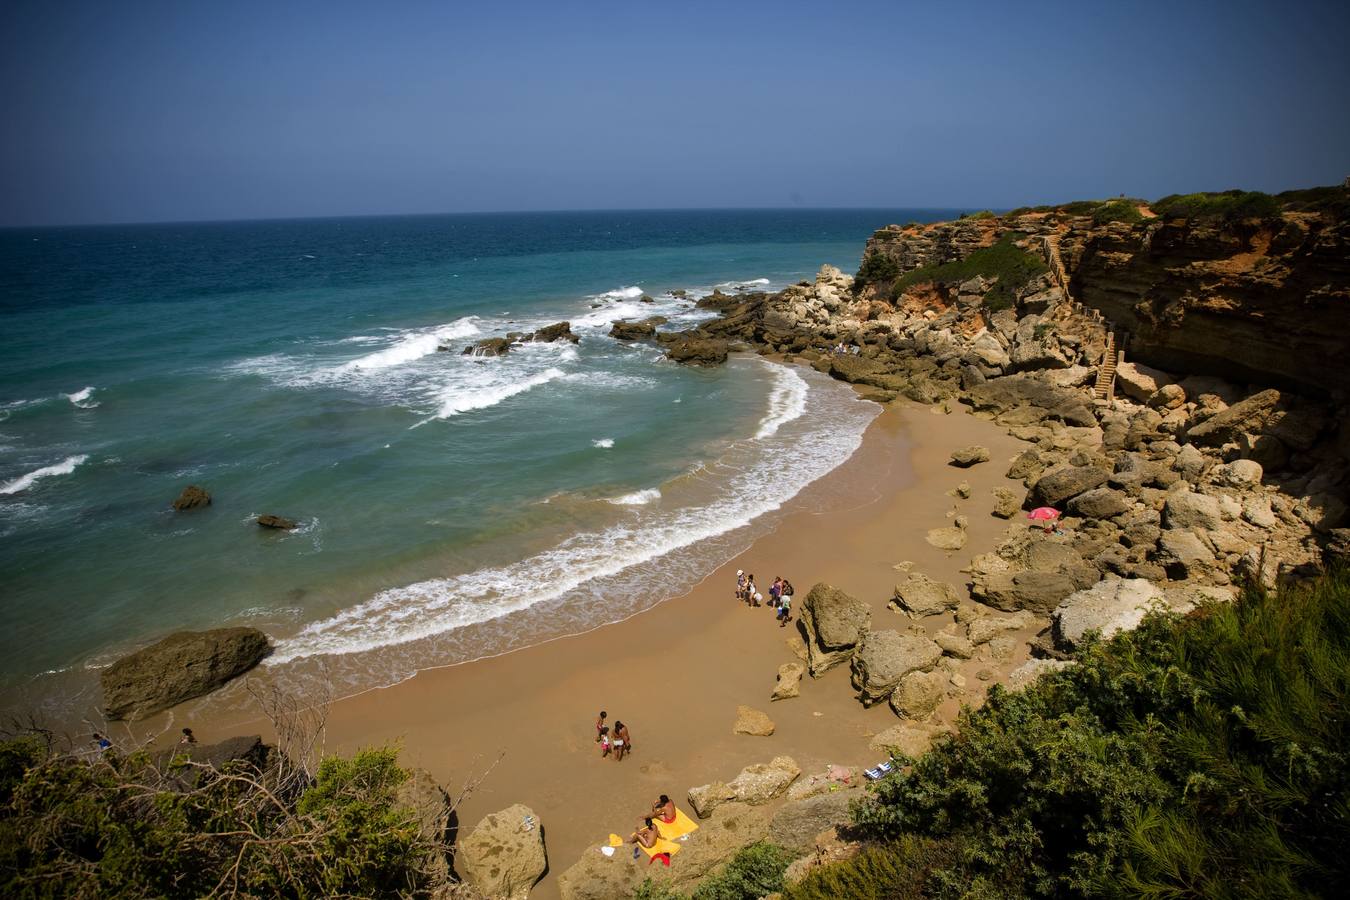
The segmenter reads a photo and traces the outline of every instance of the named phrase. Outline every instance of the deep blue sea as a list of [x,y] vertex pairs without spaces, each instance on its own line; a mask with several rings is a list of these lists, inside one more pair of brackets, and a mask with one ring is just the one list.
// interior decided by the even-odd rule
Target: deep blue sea
[[[691,301],[713,290],[774,289],[812,276],[823,262],[853,272],[868,234],[890,222],[947,218],[947,210],[795,210],[497,214],[0,230],[0,605],[0,678],[7,690],[58,692],[128,650],[173,630],[249,623],[275,637],[274,670],[319,661],[337,693],[392,682],[428,666],[449,664],[616,621],[687,587],[746,543],[785,501],[848,457],[877,409],[812,371],[746,356],[714,371],[676,367],[651,346],[623,344],[607,336],[613,320],[662,315],[678,330],[706,317]],[[533,344],[496,359],[457,352],[476,339],[534,328],[569,320],[581,343]],[[209,508],[175,514],[169,504],[188,483],[206,487],[215,499]],[[268,532],[253,522],[263,512],[298,520],[295,532]]]

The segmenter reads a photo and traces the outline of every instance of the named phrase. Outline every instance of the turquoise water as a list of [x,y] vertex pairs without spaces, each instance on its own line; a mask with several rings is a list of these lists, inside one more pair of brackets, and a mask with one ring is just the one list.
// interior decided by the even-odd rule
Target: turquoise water
[[[11,688],[45,672],[89,671],[128,649],[175,629],[251,623],[278,638],[274,668],[320,659],[343,688],[388,683],[424,666],[450,663],[625,617],[732,547],[739,534],[850,454],[875,410],[812,372],[745,357],[717,371],[674,367],[655,348],[622,344],[606,336],[612,320],[662,314],[684,328],[706,315],[668,291],[778,287],[809,277],[825,261],[852,271],[869,232],[890,222],[945,217],[943,210],[531,214],[379,218],[0,231],[0,559],[6,627],[0,634],[0,675]],[[491,360],[457,352],[477,339],[567,319],[581,343],[534,345]],[[169,503],[190,482],[212,491],[211,508],[175,514]],[[294,533],[267,532],[252,521],[264,512],[299,520]]]

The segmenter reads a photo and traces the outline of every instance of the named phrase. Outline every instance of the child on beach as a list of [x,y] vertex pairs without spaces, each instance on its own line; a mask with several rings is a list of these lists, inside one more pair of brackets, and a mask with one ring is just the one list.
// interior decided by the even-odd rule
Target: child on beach
[[602,749],[602,758],[609,755],[611,751],[611,742],[608,726],[601,726],[598,739]]
[[595,723],[596,731],[596,736],[595,740],[598,744],[601,740],[602,735],[605,731],[605,721],[607,717],[607,711],[601,710]]

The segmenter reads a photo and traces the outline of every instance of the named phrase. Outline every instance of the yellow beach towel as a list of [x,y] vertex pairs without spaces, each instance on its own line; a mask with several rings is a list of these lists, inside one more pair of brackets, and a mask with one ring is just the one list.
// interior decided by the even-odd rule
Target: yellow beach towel
[[650,858],[654,858],[658,854],[664,853],[668,854],[672,857],[682,849],[680,844],[673,841],[662,838],[655,841],[652,847],[643,847],[639,844],[640,849]]
[[668,823],[659,818],[654,818],[654,823],[661,837],[667,840],[674,840],[690,833],[698,829],[699,825],[691,820],[682,810],[676,809],[675,818],[673,822]]

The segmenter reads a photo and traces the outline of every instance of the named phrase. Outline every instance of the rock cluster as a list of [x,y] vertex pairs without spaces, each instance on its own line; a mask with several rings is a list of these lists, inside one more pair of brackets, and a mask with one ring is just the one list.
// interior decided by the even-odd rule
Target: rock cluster
[[[570,323],[565,321],[547,326],[530,333],[511,332],[504,336],[484,338],[464,347],[461,353],[465,355],[484,357],[492,357],[506,355],[515,346],[529,342],[548,343],[562,341],[578,343],[581,338],[571,331]],[[450,351],[451,347],[443,345],[436,348],[442,352]]]

